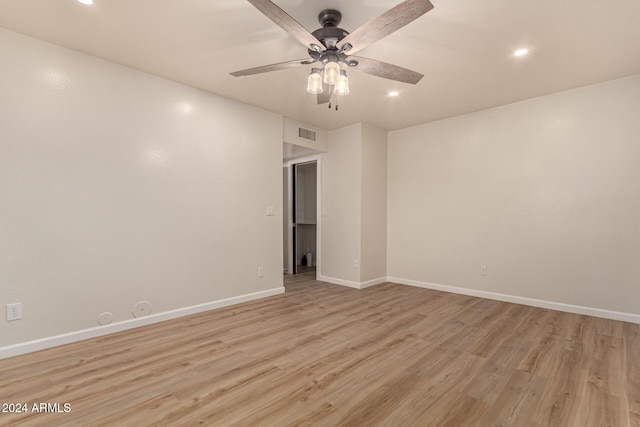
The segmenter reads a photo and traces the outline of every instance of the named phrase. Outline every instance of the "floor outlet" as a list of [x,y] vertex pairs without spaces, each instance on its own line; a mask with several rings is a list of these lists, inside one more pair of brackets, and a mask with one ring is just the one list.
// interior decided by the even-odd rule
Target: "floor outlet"
[[6,315],[7,321],[13,321],[22,319],[22,304],[20,303],[13,303],[11,304],[7,304],[6,307]]

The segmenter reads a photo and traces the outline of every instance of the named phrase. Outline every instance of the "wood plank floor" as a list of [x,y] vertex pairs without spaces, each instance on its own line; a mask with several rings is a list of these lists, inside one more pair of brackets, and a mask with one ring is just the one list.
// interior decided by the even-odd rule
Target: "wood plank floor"
[[105,425],[122,426],[173,425],[244,426],[576,426],[640,426],[640,325],[618,322],[392,284],[358,290],[317,282],[309,274],[288,278],[285,294],[6,360],[0,361],[0,403],[70,403],[71,413],[0,414],[0,425],[22,426]]

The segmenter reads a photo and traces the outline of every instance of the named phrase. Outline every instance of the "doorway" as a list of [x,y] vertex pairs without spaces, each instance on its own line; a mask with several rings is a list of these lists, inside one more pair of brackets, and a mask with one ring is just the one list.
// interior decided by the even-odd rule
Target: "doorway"
[[292,160],[284,167],[283,181],[286,191],[284,198],[285,211],[284,244],[284,273],[289,274],[303,274],[315,279],[319,273],[320,267],[320,224],[318,212],[320,211],[320,177],[319,156],[311,158]]

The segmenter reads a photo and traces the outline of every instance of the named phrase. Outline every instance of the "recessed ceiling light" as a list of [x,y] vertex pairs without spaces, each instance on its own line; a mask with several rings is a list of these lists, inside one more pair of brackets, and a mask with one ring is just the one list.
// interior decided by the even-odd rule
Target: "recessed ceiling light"
[[521,48],[516,50],[515,50],[513,54],[514,56],[518,57],[526,55],[530,52],[529,51],[527,48]]
[[93,5],[93,0],[78,0],[79,2],[84,4],[87,5]]
[[399,92],[397,91],[390,91],[388,94],[389,97],[395,97],[399,95]]

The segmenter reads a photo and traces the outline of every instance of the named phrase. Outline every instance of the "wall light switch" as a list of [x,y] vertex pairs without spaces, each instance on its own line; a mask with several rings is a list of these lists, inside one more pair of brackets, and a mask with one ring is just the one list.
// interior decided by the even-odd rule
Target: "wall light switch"
[[266,211],[267,216],[275,216],[275,207],[273,206],[267,206]]

